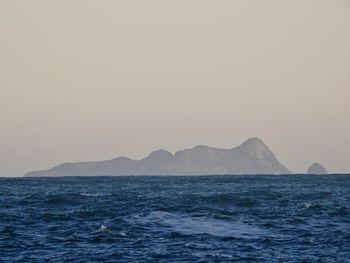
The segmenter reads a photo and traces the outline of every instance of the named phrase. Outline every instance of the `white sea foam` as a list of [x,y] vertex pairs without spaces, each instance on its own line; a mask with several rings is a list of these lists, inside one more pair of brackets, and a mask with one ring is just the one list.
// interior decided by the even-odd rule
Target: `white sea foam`
[[94,233],[105,233],[110,234],[113,232],[105,225],[101,225],[100,228]]
[[149,222],[156,223],[160,224],[167,227],[176,232],[187,235],[200,234],[208,234],[213,236],[224,237],[249,238],[256,238],[260,236],[265,234],[265,231],[257,227],[253,226],[237,221],[226,221],[204,217],[192,217],[184,215],[159,211],[156,211],[151,213],[147,216],[141,220],[145,223]]
[[81,196],[96,197],[97,197],[108,196],[103,194],[97,193],[80,193]]
[[125,236],[123,237],[127,236],[127,233],[123,232],[118,233],[122,236]]

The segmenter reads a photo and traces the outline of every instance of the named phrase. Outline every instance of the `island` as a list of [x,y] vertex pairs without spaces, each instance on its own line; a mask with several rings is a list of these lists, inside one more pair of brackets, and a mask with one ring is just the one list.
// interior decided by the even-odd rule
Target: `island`
[[158,150],[153,152],[145,158],[140,160],[133,160],[125,157],[121,157],[105,161],[72,163],[65,163],[47,170],[29,172],[25,176],[35,177],[40,176],[118,176],[141,175],[215,175],[236,174],[240,175],[265,174],[289,174],[291,173],[275,156],[260,138],[250,138],[237,147],[229,149],[221,149],[202,145],[180,151],[173,154],[165,150]]
[[318,163],[313,163],[308,169],[308,174],[326,174],[328,173],[325,167],[322,165]]

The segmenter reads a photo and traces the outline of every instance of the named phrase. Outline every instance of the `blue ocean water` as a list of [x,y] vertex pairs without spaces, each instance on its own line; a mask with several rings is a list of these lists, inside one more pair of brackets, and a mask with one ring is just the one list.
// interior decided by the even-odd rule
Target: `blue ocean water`
[[234,262],[350,262],[350,175],[309,175],[263,176],[253,176],[145,177],[73,177],[51,178],[0,178],[0,262]]

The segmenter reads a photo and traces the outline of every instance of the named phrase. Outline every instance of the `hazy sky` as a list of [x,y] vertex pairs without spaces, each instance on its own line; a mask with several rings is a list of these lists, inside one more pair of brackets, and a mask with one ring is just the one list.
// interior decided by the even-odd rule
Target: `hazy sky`
[[295,172],[304,172],[313,161],[321,162],[332,172],[350,172],[350,0],[344,0],[194,0],[100,1],[76,0],[38,1],[0,0],[0,176],[18,176],[28,171],[47,168],[68,161],[102,160],[124,155],[134,158],[142,158],[154,149],[162,148],[174,151],[200,144],[228,148],[236,146],[249,137],[260,137],[289,169]]

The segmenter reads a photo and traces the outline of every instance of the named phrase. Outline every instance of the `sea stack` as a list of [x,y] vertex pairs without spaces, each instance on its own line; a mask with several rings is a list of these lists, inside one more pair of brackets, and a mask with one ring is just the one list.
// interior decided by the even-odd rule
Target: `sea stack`
[[315,163],[311,165],[308,169],[308,174],[326,174],[328,173],[325,167],[318,163]]

